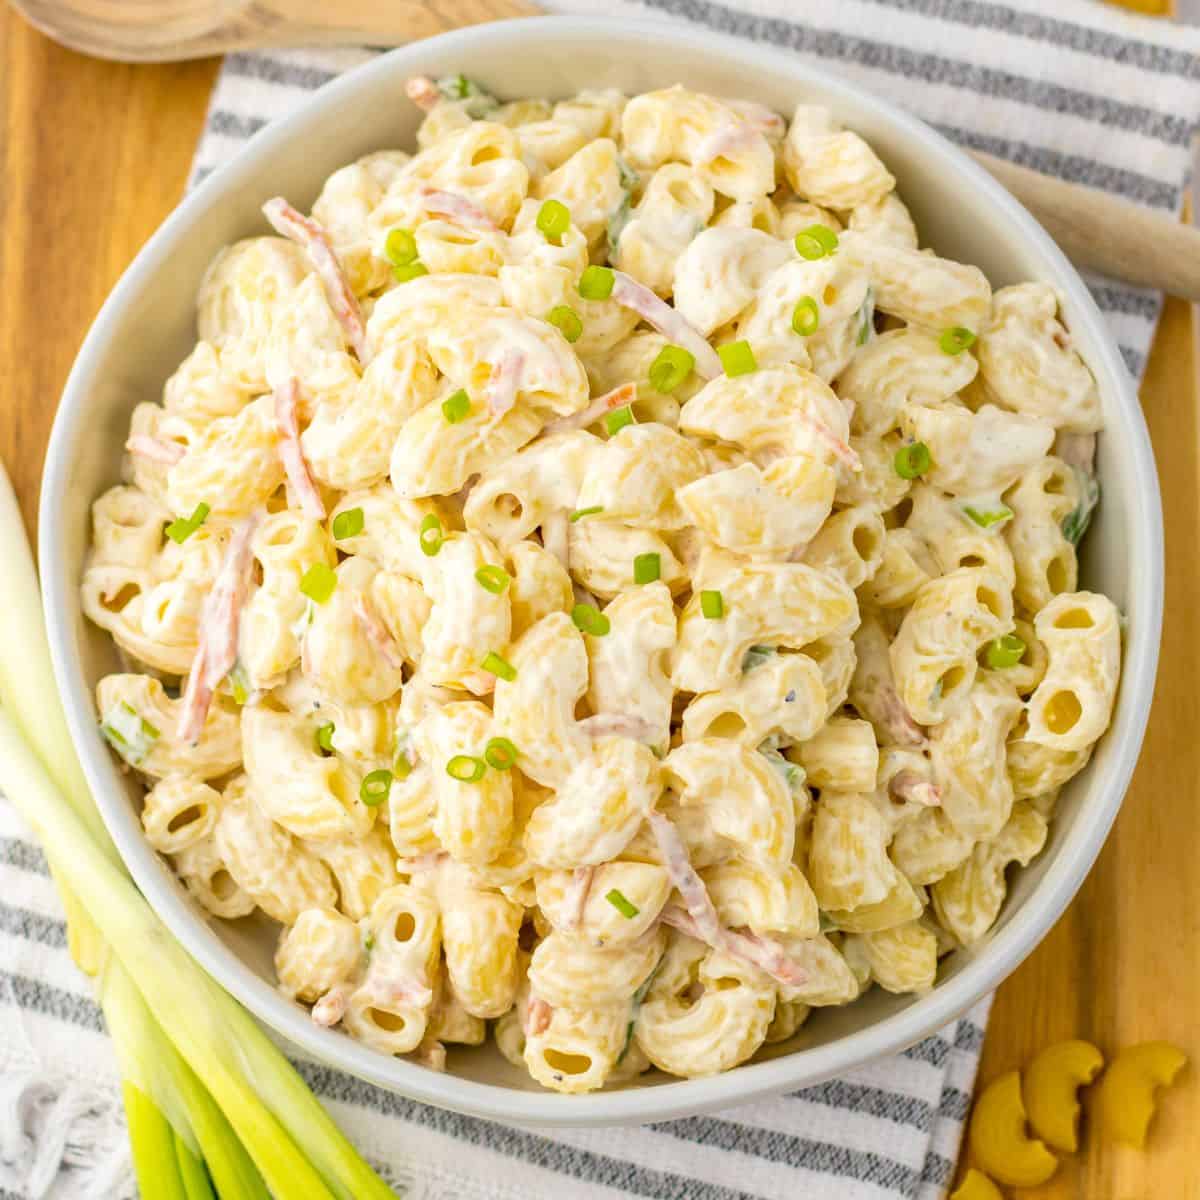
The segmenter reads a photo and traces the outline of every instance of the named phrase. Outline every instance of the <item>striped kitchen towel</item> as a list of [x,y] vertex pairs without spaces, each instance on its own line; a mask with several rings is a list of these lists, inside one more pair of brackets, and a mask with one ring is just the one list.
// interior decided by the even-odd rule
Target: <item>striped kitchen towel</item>
[[[564,11],[685,20],[797,52],[907,107],[957,141],[1172,213],[1179,210],[1191,135],[1200,112],[1200,40],[1195,33],[1081,0],[811,0],[563,0],[546,5]],[[985,1001],[969,1015],[904,1053],[818,1087],[708,1116],[625,1130],[530,1131],[424,1107],[322,1066],[300,1061],[304,1075],[364,1152],[413,1200],[605,1200],[634,1196],[682,1200],[795,1200],[938,1200],[952,1173],[981,1048],[987,1009]],[[10,809],[0,801],[0,1149],[0,1200],[120,1200],[133,1195],[114,1061],[88,987],[69,959],[60,908],[43,859]],[[368,50],[298,51],[230,56],[221,73],[196,161],[194,181],[221,165],[256,131],[334,75],[371,57]],[[1090,281],[1133,373],[1141,374],[1162,298],[1098,279]]]

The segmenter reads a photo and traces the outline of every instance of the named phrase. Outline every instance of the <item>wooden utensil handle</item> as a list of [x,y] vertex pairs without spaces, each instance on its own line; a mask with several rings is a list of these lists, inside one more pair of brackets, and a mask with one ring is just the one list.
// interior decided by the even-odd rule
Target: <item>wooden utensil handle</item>
[[973,152],[972,156],[1029,209],[1076,265],[1087,267],[1117,279],[1154,288],[1200,302],[1200,231],[1167,215],[1150,212],[1131,203],[1079,185],[1069,183],[985,154]]
[[286,22],[289,41],[295,42],[297,29],[311,29],[316,41],[346,40],[355,34],[369,44],[402,44],[478,23],[523,16],[540,15],[545,11],[524,0],[267,0],[253,6],[256,19],[260,20],[264,11],[270,12],[273,21]]

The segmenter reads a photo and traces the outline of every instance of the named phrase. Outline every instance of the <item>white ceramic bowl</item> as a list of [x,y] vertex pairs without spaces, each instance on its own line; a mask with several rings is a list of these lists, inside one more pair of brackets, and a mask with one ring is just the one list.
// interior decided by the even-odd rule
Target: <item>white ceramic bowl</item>
[[[210,973],[261,1019],[321,1060],[418,1100],[500,1120],[580,1126],[662,1120],[809,1085],[916,1042],[961,1013],[1010,973],[1057,919],[1091,868],[1120,804],[1136,761],[1152,693],[1160,634],[1163,566],[1160,504],[1153,457],[1132,384],[1099,313],[1077,274],[1035,221],[981,169],[929,128],[887,104],[786,54],[694,30],[621,21],[548,17],[476,27],[399,49],[329,84],[293,115],[263,130],[237,158],[194,191],[143,249],[104,305],[66,385],[50,444],[41,505],[41,571],[55,668],[76,745],[111,834],[137,882],[169,928]],[[948,257],[982,266],[996,286],[1028,279],[1048,280],[1062,292],[1067,323],[1098,381],[1107,424],[1098,459],[1105,498],[1084,552],[1083,584],[1109,594],[1129,617],[1123,676],[1114,722],[1087,769],[1064,792],[1046,851],[1015,877],[998,925],[982,944],[944,961],[937,986],[923,998],[893,997],[877,989],[849,1008],[820,1010],[795,1040],[725,1075],[686,1082],[654,1074],[620,1090],[570,1098],[542,1091],[491,1048],[452,1051],[446,1075],[378,1054],[336,1032],[320,1029],[272,987],[272,937],[265,924],[209,922],[142,837],[134,795],[97,734],[92,690],[98,677],[117,667],[112,647],[81,615],[78,592],[92,500],[115,481],[130,410],[137,401],[158,399],[163,382],[194,343],[194,297],[204,268],[221,245],[266,229],[258,206],[280,192],[306,210],[328,173],[368,151],[412,145],[420,114],[404,97],[404,79],[415,73],[443,74],[462,70],[504,97],[569,95],[581,87],[619,87],[630,94],[679,82],[718,94],[756,99],[787,115],[799,100],[823,102],[875,147],[896,177],[926,242]]]

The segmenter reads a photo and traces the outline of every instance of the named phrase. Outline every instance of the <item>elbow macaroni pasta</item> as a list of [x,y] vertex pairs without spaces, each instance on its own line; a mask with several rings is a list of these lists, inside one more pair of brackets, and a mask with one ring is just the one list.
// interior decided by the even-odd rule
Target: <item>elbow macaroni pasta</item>
[[799,104],[789,121],[759,105],[674,87],[634,97],[597,89],[566,99],[501,101],[468,79],[410,81],[425,117],[411,151],[381,150],[333,172],[291,237],[251,236],[218,254],[199,288],[196,345],[152,401],[134,406],[120,482],[95,500],[81,603],[123,658],[95,691],[102,735],[144,786],[142,829],[206,913],[276,921],[275,968],[282,993],[377,1052],[437,1066],[494,1033],[499,1051],[540,1085],[569,1094],[627,1082],[651,1067],[688,1078],[723,1071],[796,1034],[814,1009],[851,1003],[872,986],[906,996],[935,986],[940,955],[978,943],[1001,916],[1008,868],[1041,852],[1061,786],[1085,766],[1111,719],[1120,673],[1121,616],[1108,598],[1080,589],[1077,546],[1097,497],[1089,453],[1101,422],[1097,387],[1044,283],[993,288],[981,271],[925,248],[891,173],[869,144],[821,105]]

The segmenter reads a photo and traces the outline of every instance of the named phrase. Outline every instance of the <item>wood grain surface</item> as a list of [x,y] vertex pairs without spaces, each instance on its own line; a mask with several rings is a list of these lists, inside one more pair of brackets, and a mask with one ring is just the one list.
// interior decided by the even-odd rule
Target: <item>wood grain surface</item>
[[[981,1081],[1021,1064],[1046,1043],[1075,1035],[1093,1039],[1107,1052],[1134,1041],[1169,1037],[1188,1051],[1193,1064],[1162,1104],[1147,1154],[1101,1146],[1096,1139],[1046,1187],[1020,1195],[1048,1200],[1200,1200],[1200,757],[1200,446],[1192,310],[1180,301],[1169,301],[1141,393],[1158,460],[1166,513],[1166,621],[1156,701],[1135,782],[1095,871],[1054,931],[999,992],[984,1053]],[[120,272],[180,197],[216,69],[215,62],[132,67],[82,58],[52,45],[3,5],[0,17],[0,454],[12,475],[32,534],[43,454],[58,396],[82,335]]]

